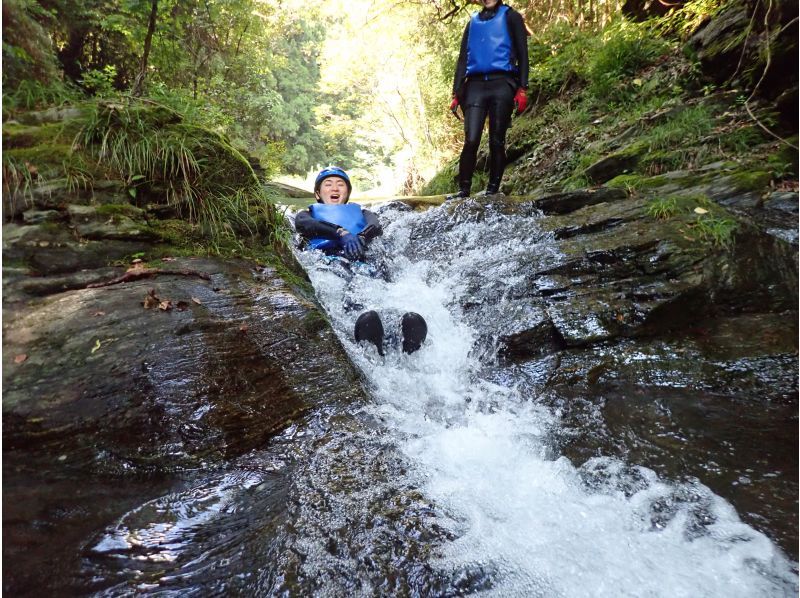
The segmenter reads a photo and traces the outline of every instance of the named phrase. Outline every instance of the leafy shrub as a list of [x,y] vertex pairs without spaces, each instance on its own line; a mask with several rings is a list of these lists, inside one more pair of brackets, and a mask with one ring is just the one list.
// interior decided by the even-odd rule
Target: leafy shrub
[[589,84],[589,91],[599,99],[614,102],[623,102],[635,92],[635,85],[632,78],[642,68],[652,64],[668,50],[670,44],[653,36],[647,26],[620,19],[605,29],[602,33],[601,40],[588,57],[586,73]]
[[536,38],[532,38],[529,44],[529,86],[534,96],[539,96],[540,100],[555,96],[571,84],[584,81],[586,74],[584,66],[589,56],[593,54],[598,42],[597,34],[590,31],[579,30],[563,22],[548,29]]
[[94,69],[86,71],[83,75],[80,82],[84,89],[91,94],[98,97],[109,97],[115,94],[114,82],[117,76],[117,70],[115,66],[111,65],[107,65],[101,69]]

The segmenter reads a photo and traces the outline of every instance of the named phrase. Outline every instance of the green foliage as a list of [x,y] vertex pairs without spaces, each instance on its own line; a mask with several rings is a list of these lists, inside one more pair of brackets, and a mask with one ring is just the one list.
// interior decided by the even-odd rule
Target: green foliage
[[452,193],[456,191],[456,178],[458,166],[458,162],[454,161],[440,171],[429,181],[424,185],[420,191],[420,195],[438,195]]
[[729,248],[733,243],[734,235],[738,228],[738,222],[729,218],[700,216],[692,226],[694,232],[698,234],[701,239],[717,247]]
[[704,195],[673,195],[649,200],[646,210],[651,217],[661,220],[668,220],[679,216],[690,217],[687,226],[698,239],[718,247],[729,247],[733,242],[734,235],[738,228],[738,223],[726,215],[723,209],[717,206]]
[[84,72],[80,82],[86,91],[93,95],[101,97],[110,97],[115,93],[114,82],[117,77],[117,68],[113,65],[107,65],[100,69],[91,69]]
[[723,0],[691,0],[685,4],[669,12],[659,19],[655,19],[653,23],[655,31],[665,35],[674,35],[686,40],[703,23],[718,13],[727,2]]
[[164,188],[166,201],[184,218],[200,225],[202,231],[218,245],[225,239],[234,239],[237,233],[256,233],[260,222],[265,226],[267,234],[278,235],[273,229],[283,226],[265,195],[247,160],[220,135],[202,127],[182,122],[180,115],[163,106],[140,103],[123,104],[113,103],[97,103],[96,108],[74,142],[75,149],[83,149],[113,172],[128,185],[134,199],[140,186]]
[[16,159],[5,152],[3,156],[2,167],[2,188],[3,206],[6,213],[13,213],[23,205],[30,205],[32,201],[32,192],[35,182],[29,164]]
[[670,47],[668,43],[652,35],[647,26],[620,19],[602,31],[601,41],[590,55],[586,68],[586,77],[589,83],[589,91],[600,100],[615,103],[624,103],[636,93],[637,81],[640,86],[642,82],[634,77],[642,69],[652,64],[659,58],[669,51]]
[[3,107],[4,111],[32,110],[44,108],[50,106],[58,106],[75,101],[80,97],[79,91],[73,86],[56,79],[46,83],[31,79],[19,81],[15,86],[9,87],[4,84]]
[[705,195],[673,195],[653,199],[649,201],[646,209],[648,214],[655,219],[664,220],[669,219],[677,215],[692,213],[697,207],[707,211],[711,209],[713,204]]
[[710,110],[706,105],[691,106],[685,109],[678,109],[670,118],[646,131],[641,138],[641,142],[647,144],[651,151],[665,149],[670,149],[695,143],[713,129],[714,119]]
[[588,91],[599,103],[619,103],[627,101],[637,90],[637,85],[634,81],[636,73],[643,68],[652,64],[669,50],[670,44],[652,35],[647,25],[633,23],[624,19],[619,19],[601,31],[576,29],[563,23],[549,28],[529,43],[530,85],[534,95],[541,100],[554,96],[576,83],[582,83],[588,85]]
[[34,81],[45,87],[60,79],[52,44],[47,32],[37,20],[43,12],[39,4],[31,0],[3,0],[2,80],[5,97],[24,81]]
[[585,64],[594,52],[598,42],[596,33],[577,29],[565,23],[561,23],[546,30],[529,41],[529,62],[530,66],[529,85],[533,96],[542,100],[556,95],[573,83],[584,81],[586,77]]
[[788,140],[791,145],[781,143],[777,150],[771,153],[767,159],[767,165],[773,174],[774,178],[780,179],[787,178],[797,178],[799,170],[798,165],[798,151],[791,146],[797,146],[798,140],[797,136]]
[[763,143],[767,140],[766,136],[762,129],[753,125],[748,125],[737,127],[732,130],[725,133],[721,136],[719,142],[720,146],[724,151],[736,154],[745,154],[754,147]]

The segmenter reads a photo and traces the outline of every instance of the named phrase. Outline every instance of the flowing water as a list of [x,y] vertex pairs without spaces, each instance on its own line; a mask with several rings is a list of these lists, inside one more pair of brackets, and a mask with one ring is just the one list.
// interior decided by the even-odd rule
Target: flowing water
[[[767,536],[741,521],[733,507],[696,478],[668,479],[643,466],[600,453],[577,465],[560,452],[558,439],[563,433],[562,413],[543,393],[535,371],[520,379],[496,362],[497,332],[513,316],[502,296],[486,302],[494,290],[519,288],[519,263],[537,261],[538,270],[558,256],[554,241],[540,231],[536,217],[513,220],[502,215],[435,208],[423,214],[388,208],[381,214],[385,232],[370,248],[376,262],[384,264],[384,277],[349,271],[315,253],[298,254],[343,344],[364,377],[371,399],[365,404],[332,406],[282,434],[266,449],[248,454],[214,476],[187,473],[184,487],[135,508],[97,538],[84,563],[100,594],[115,595],[149,592],[164,595],[230,594],[343,596],[348,595],[631,596],[795,596],[798,590],[797,567]],[[372,346],[354,343],[351,332],[357,315],[368,308],[378,310],[390,332],[406,310],[423,314],[430,328],[423,349],[409,356],[393,350],[381,358]],[[591,423],[579,433],[592,434]]]

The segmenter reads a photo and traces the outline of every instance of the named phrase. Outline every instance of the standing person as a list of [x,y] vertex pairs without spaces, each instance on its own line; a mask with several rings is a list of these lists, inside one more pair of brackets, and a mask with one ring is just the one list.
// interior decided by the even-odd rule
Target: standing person
[[[319,172],[315,180],[314,191],[317,203],[298,213],[295,218],[295,229],[305,240],[309,248],[322,251],[327,255],[345,258],[352,261],[365,261],[368,243],[383,232],[377,215],[355,203],[348,203],[352,188],[349,177],[343,169],[336,167],[328,167]],[[379,314],[372,309],[361,314],[355,323],[354,336],[357,342],[364,341],[374,344],[379,355],[384,356],[384,345],[399,346],[404,353],[412,353],[420,349],[427,336],[427,324],[422,316],[414,312],[405,312],[400,319],[399,331],[386,334]]]
[[527,107],[528,64],[527,33],[522,16],[500,0],[481,0],[482,10],[473,14],[464,31],[453,84],[453,97],[450,108],[454,113],[460,104],[464,113],[465,140],[459,162],[458,191],[447,199],[469,197],[480,141],[487,114],[489,119],[489,155],[490,171],[486,194],[496,194],[499,190],[506,163],[505,136],[511,121],[512,109],[516,106],[518,115]]

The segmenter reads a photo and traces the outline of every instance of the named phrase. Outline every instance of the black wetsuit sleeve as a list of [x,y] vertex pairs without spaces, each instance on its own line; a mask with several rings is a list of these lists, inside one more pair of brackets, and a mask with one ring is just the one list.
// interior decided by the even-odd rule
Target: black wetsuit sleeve
[[337,231],[338,227],[334,224],[314,219],[309,210],[305,210],[298,213],[295,218],[295,230],[306,239],[321,238],[334,239],[338,239]]
[[469,29],[469,21],[464,30],[461,43],[460,51],[455,72],[453,86],[453,95],[460,95],[463,84],[466,76],[468,39]]
[[527,33],[523,19],[520,13],[510,8],[507,12],[507,22],[515,53],[518,60],[519,76],[519,81],[520,87],[528,88],[529,66],[527,38]]
[[365,240],[369,241],[378,236],[382,235],[383,232],[382,227],[376,214],[366,209],[362,209],[362,213],[365,219],[366,225],[364,229],[360,234]]

